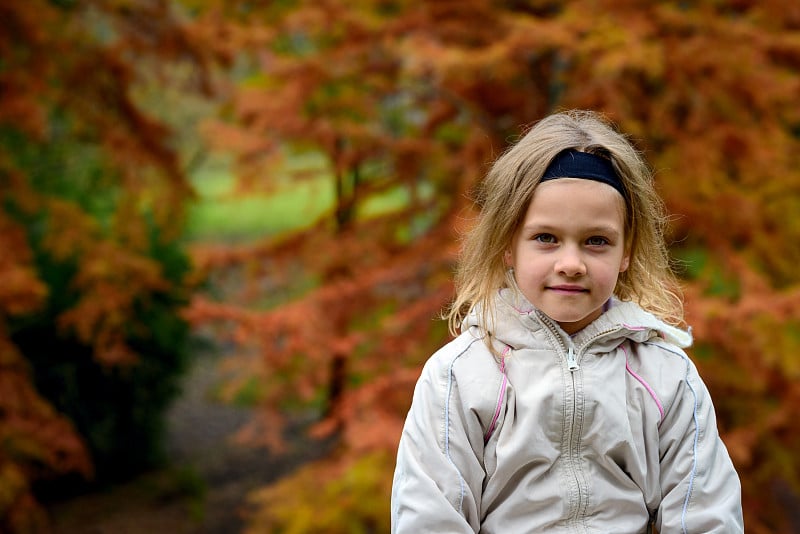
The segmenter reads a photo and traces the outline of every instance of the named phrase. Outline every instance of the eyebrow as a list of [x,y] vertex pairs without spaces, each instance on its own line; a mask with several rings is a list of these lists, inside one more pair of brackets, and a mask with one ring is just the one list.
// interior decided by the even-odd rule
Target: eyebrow
[[[581,233],[606,235],[612,237],[619,237],[622,233],[615,228],[610,226],[599,225],[581,229]],[[533,232],[558,233],[561,229],[560,227],[546,224],[535,223],[522,226],[521,230],[525,232]]]

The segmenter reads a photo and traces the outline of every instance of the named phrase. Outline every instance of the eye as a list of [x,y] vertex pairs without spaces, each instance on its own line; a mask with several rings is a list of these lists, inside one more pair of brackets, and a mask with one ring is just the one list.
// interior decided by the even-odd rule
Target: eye
[[554,235],[546,233],[542,233],[534,236],[532,240],[545,244],[552,244],[556,242],[556,239]]
[[609,240],[603,237],[599,236],[595,236],[588,238],[586,242],[590,246],[601,246],[609,244]]

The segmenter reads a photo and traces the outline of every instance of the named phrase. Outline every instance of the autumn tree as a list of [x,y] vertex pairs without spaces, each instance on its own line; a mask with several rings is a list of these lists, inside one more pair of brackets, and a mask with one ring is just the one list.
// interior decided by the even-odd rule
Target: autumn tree
[[[175,64],[205,65],[211,60],[193,45],[194,39],[171,4],[157,0],[133,3],[98,0],[84,2],[35,0],[31,2],[0,1],[0,250],[0,484],[0,532],[44,532],[47,527],[46,516],[36,502],[35,486],[65,475],[106,478],[130,469],[142,469],[156,451],[160,412],[176,391],[176,379],[185,362],[186,323],[178,314],[191,289],[185,278],[190,265],[178,242],[184,201],[191,193],[184,171],[185,162],[168,125],[148,112],[153,104],[142,99],[141,90],[151,84],[173,85]],[[194,76],[180,80],[185,91],[201,92],[209,88],[202,68],[193,68]]]
[[[457,233],[471,218],[466,196],[489,162],[524,126],[559,108],[589,108],[603,111],[632,136],[656,171],[659,188],[675,217],[672,232],[677,266],[686,282],[688,320],[697,338],[693,353],[715,397],[723,436],[742,476],[748,532],[787,530],[786,512],[773,497],[778,488],[800,489],[796,456],[799,434],[793,429],[790,412],[798,399],[798,254],[798,221],[786,214],[798,213],[798,84],[800,11],[782,2],[538,2],[358,0],[300,1],[262,5],[228,2],[197,13],[197,25],[216,24],[235,42],[247,43],[247,77],[240,84],[227,118],[207,130],[240,155],[238,171],[244,180],[274,187],[274,164],[286,155],[308,150],[324,155],[338,195],[331,212],[303,230],[243,249],[207,250],[202,257],[209,268],[247,266],[254,290],[281,294],[266,311],[198,297],[192,306],[191,319],[227,323],[234,338],[261,350],[264,412],[251,436],[278,445],[282,420],[299,407],[316,406],[325,417],[316,431],[339,429],[342,441],[332,460],[310,467],[333,487],[351,475],[385,498],[394,449],[419,365],[446,336],[433,319],[450,297],[449,273],[457,248]],[[305,471],[254,498],[263,505],[253,520],[256,528],[285,526],[303,515],[281,516],[310,475]],[[371,196],[386,190],[403,190],[409,198],[403,209],[368,217],[360,211]],[[367,504],[352,516],[378,529],[386,527],[385,508],[371,514]],[[358,479],[366,458],[383,458],[381,480]],[[337,514],[316,513],[322,527]]]

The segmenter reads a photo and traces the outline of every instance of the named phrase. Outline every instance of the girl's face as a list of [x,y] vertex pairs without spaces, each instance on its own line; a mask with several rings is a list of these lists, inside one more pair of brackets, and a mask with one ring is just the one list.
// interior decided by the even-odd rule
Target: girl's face
[[616,190],[609,185],[585,179],[561,178],[543,182],[537,186],[523,219],[515,233],[505,259],[508,266],[513,267],[517,284],[527,299],[538,309],[557,322],[569,335],[579,331],[602,314],[605,302],[612,296],[619,274],[627,269],[629,261],[624,232],[625,202]]

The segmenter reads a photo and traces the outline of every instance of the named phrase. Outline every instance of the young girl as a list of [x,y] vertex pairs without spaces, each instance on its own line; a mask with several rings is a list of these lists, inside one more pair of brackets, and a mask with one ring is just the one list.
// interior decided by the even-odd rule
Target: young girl
[[466,239],[456,281],[456,300],[449,314],[451,329],[462,333],[427,361],[417,385],[400,443],[392,494],[392,531],[396,533],[646,533],[654,527],[660,533],[743,533],[739,479],[718,433],[712,401],[694,365],[680,348],[690,346],[691,335],[675,326],[682,322],[682,302],[675,290],[662,233],[665,216],[645,163],[627,139],[591,112],[569,112],[546,117],[496,161],[482,185],[479,222]]

